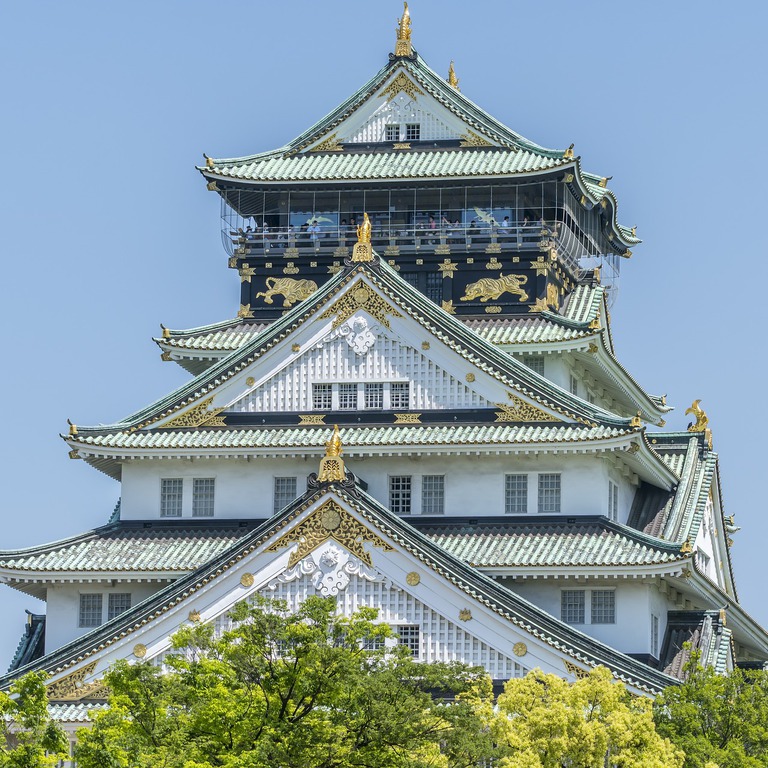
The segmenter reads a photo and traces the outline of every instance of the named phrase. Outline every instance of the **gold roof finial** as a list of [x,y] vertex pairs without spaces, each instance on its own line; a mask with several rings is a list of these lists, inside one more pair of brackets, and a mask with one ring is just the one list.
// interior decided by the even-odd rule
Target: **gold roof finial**
[[357,235],[358,239],[353,248],[352,259],[353,262],[369,262],[373,260],[373,254],[371,242],[371,223],[367,212],[363,212],[363,223],[357,226]]
[[690,432],[704,432],[707,430],[709,421],[705,412],[699,407],[700,399],[696,399],[692,404],[692,406],[685,411],[685,415],[691,414],[696,417],[696,422],[689,425],[687,430]]
[[341,457],[343,451],[343,447],[340,436],[338,425],[334,425],[334,430],[330,440],[326,442],[326,455],[321,459],[318,476],[318,482],[339,482],[345,480],[345,470],[344,463]]
[[170,337],[170,330],[161,323],[160,326],[162,330],[162,338],[167,339],[171,338]]
[[573,159],[574,157],[574,143],[572,143],[565,151],[563,157],[563,159]]
[[203,153],[203,156],[206,162],[206,166],[208,169],[212,169],[216,166],[212,158]]
[[402,17],[398,20],[396,45],[395,48],[395,57],[412,56],[411,31],[411,20],[407,2],[404,2],[404,11]]
[[70,419],[66,419],[69,426],[69,436],[76,436],[78,433],[77,427]]
[[460,91],[459,84],[459,80],[456,75],[454,67],[454,62],[452,59],[449,66],[449,71],[447,81],[452,87],[458,91]]
[[634,428],[638,428],[642,427],[641,411],[637,411],[636,415],[630,420],[630,427]]

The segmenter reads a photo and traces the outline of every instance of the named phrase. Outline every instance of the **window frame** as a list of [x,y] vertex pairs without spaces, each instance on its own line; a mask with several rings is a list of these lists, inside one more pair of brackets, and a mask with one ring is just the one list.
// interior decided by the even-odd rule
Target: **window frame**
[[[508,473],[504,475],[505,483],[505,514],[528,514],[528,473]],[[513,481],[523,479],[522,487],[522,493],[513,494],[514,488],[511,486]],[[512,509],[512,502],[515,498],[519,501],[522,501],[522,509]],[[518,487],[517,492],[521,490]]]
[[[615,589],[599,589],[590,589],[590,624],[611,625],[616,625],[616,594]],[[606,599],[605,603],[601,605],[599,604],[601,599]]]
[[[538,473],[537,483],[538,491],[537,510],[539,514],[561,514],[562,510],[562,473],[558,472],[549,472],[545,473]],[[545,487],[546,482],[557,482],[551,487]],[[547,501],[556,502],[548,505]]]
[[611,479],[609,479],[608,488],[608,518],[612,521],[618,521],[619,492],[619,488],[617,483]]
[[[565,589],[561,590],[561,621],[570,625],[582,625],[586,624],[586,590],[583,588],[579,589]],[[568,602],[568,596],[577,596],[581,599]],[[570,618],[571,615],[569,611],[577,611],[576,618]]]
[[[298,492],[298,481],[296,476],[273,476],[273,514],[276,514],[297,498]],[[293,485],[293,492],[285,490],[279,491],[277,486],[281,483],[290,483],[291,481]],[[285,503],[279,504],[278,499],[281,498],[287,499]]]
[[[113,593],[108,593],[107,610],[107,621],[117,617],[132,607],[132,596],[130,592],[126,593]],[[116,605],[117,601],[117,598],[127,598],[127,605],[122,606]]]
[[[430,474],[421,476],[421,515],[445,515],[445,474]],[[436,484],[431,488],[427,487],[433,483]]]
[[[160,497],[160,518],[179,518],[183,516],[184,491],[184,478],[175,477],[177,478],[161,478]],[[179,491],[169,490],[171,485]],[[178,508],[178,512],[174,511]],[[168,511],[170,507],[172,510]]]
[[[389,507],[394,514],[403,515],[412,514],[413,490],[413,476],[409,475],[388,475]],[[401,483],[403,487],[399,488],[394,487],[394,483]]]
[[399,123],[389,123],[384,126],[385,128],[385,141],[390,142],[400,142],[401,126]]
[[[205,477],[201,478],[193,478],[192,505],[192,516],[197,518],[214,517],[215,513],[215,477]],[[203,490],[202,485],[210,483],[210,491]]]
[[[93,628],[103,625],[103,593],[86,592],[79,595],[78,628]],[[90,606],[85,605],[92,598],[94,603]],[[91,617],[87,621],[86,617]]]
[[396,634],[396,638],[397,644],[407,647],[414,658],[419,658],[421,654],[421,626],[417,624],[404,624],[391,627]]
[[416,141],[421,141],[421,136],[420,131],[421,127],[421,123],[405,123],[405,142]]

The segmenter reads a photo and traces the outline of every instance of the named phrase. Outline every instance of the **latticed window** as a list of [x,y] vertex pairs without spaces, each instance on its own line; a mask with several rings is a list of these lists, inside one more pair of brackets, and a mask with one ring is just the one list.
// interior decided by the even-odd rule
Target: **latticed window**
[[183,479],[179,478],[161,479],[161,496],[160,513],[161,517],[180,517],[182,513],[183,489]]
[[583,624],[585,621],[585,590],[563,590],[561,593],[561,620],[570,624]]
[[538,513],[548,514],[560,513],[561,509],[561,477],[560,473],[544,473],[538,475]]
[[522,514],[527,513],[528,479],[527,474],[507,474],[505,477],[505,514]]
[[277,513],[295,499],[297,495],[297,481],[295,477],[274,477],[274,498],[273,511]]
[[545,368],[544,365],[544,360],[543,356],[525,356],[521,359],[523,363],[537,373],[543,376]]
[[411,510],[411,496],[412,480],[411,476],[389,476],[389,487],[390,509],[396,514],[410,514]]
[[392,409],[408,409],[410,402],[410,382],[395,382],[390,385],[390,400]]
[[398,636],[398,644],[406,646],[414,657],[418,657],[420,653],[420,627],[417,625],[401,625],[403,626],[392,627]]
[[126,611],[131,607],[131,593],[112,593],[108,595],[108,612],[107,616],[108,620],[114,618]]
[[425,515],[440,515],[444,514],[444,475],[424,475],[422,478],[422,507],[421,512]]
[[400,124],[389,124],[385,126],[385,140],[395,142],[399,141],[400,135]]
[[591,624],[611,624],[615,623],[615,592],[612,590],[592,590],[591,595]]
[[357,410],[357,384],[347,383],[339,384],[339,410]]
[[100,626],[102,622],[102,609],[103,599],[102,594],[90,593],[86,594],[81,594],[79,600],[79,627],[83,628]]
[[313,410],[332,410],[332,384],[313,384],[312,390],[313,398]]
[[400,277],[407,282],[415,287],[419,287],[419,272],[400,272]]
[[655,658],[659,659],[659,617],[653,613],[651,616],[651,653]]
[[608,516],[610,520],[616,521],[618,518],[618,485],[612,481],[609,480],[608,495]]
[[570,373],[569,382],[570,392],[573,394],[578,396],[578,380],[576,376]]
[[361,646],[364,651],[375,651],[380,650],[385,647],[385,642],[384,638],[376,636],[368,636],[363,638]]
[[406,124],[406,141],[416,141],[420,139],[420,124],[416,123],[417,124]]
[[430,273],[432,272],[426,274],[425,294],[429,299],[438,304],[441,304],[443,297],[443,290],[444,276],[440,273]]
[[192,515],[198,517],[212,517],[214,513],[215,478],[195,478],[193,482],[193,492]]
[[383,392],[384,390],[383,383],[366,383],[364,386],[364,400],[366,409],[379,409],[383,408]]

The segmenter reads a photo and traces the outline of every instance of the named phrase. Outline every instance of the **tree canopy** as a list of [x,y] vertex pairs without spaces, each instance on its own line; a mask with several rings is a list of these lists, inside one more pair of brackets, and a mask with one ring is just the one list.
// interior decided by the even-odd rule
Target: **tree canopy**
[[681,685],[668,688],[656,699],[654,713],[658,731],[686,752],[685,768],[755,768],[768,766],[768,675],[762,671],[746,671],[738,668],[725,675],[717,674],[712,667],[702,668],[699,663],[699,657],[695,652],[685,667],[687,677]]
[[56,765],[58,761],[68,757],[68,742],[61,728],[49,717],[45,682],[48,676],[43,672],[34,672],[26,675],[13,683],[8,693],[0,691],[0,725],[3,735],[0,739],[0,767],[5,768],[43,768]]
[[415,661],[406,647],[386,642],[392,633],[388,626],[374,623],[375,611],[363,609],[349,618],[339,617],[334,599],[308,598],[294,614],[281,602],[239,603],[231,613],[232,627],[217,637],[210,626],[185,627],[173,640],[174,652],[164,658],[165,670],[148,663],[118,663],[105,679],[112,692],[109,710],[97,716],[92,729],[81,732],[76,761],[81,768],[157,767],[172,768],[275,768],[430,768],[473,768],[493,749],[476,702],[490,700],[492,686],[483,671],[456,664],[425,664]]

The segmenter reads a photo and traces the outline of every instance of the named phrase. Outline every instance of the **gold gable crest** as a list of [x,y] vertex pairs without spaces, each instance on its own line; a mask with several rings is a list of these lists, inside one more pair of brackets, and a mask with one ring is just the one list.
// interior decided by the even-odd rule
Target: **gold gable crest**
[[390,329],[390,324],[387,314],[396,317],[401,317],[400,313],[381,297],[361,279],[353,286],[338,300],[320,315],[320,319],[326,319],[335,316],[332,326],[336,328],[344,323],[359,309],[364,310],[384,326]]
[[387,551],[391,551],[392,547],[358,521],[337,503],[332,500],[328,500],[300,524],[286,533],[266,549],[267,552],[273,552],[298,543],[296,550],[291,553],[287,567],[292,567],[329,539],[333,539],[368,566],[372,566],[371,554],[363,548],[363,544],[368,543]]
[[496,422],[557,422],[561,420],[530,404],[513,393],[508,391],[508,396],[511,400],[511,404],[501,403],[495,404],[503,410],[496,412]]
[[172,418],[168,421],[157,428],[162,429],[192,428],[203,426],[209,427],[216,426],[225,426],[224,418],[219,415],[225,408],[210,408],[214,398],[213,396],[201,402],[190,409]]

